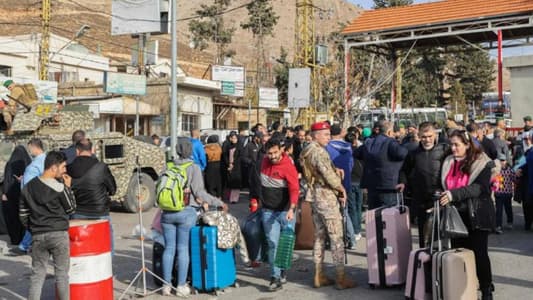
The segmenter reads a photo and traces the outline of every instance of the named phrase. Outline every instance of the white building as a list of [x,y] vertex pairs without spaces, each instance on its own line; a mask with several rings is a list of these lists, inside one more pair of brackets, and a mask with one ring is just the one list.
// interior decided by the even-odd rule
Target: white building
[[[196,78],[188,75],[182,69],[178,67],[177,77],[178,87],[178,125],[178,134],[187,134],[190,130],[195,128],[202,129],[206,129],[213,128],[213,120],[214,116],[213,109],[213,97],[220,94],[220,83],[215,81]],[[165,75],[170,81],[170,61],[165,59],[159,59],[158,65],[150,67],[152,71],[158,74]]]
[[[85,47],[70,39],[53,34],[51,34],[50,41],[50,65],[48,66],[49,76],[48,80],[61,82],[74,81],[92,81],[99,84],[103,83],[103,72],[109,71],[109,59],[103,56],[92,53]],[[0,70],[0,76],[31,79],[37,81],[39,73],[39,56],[40,34],[26,34],[28,35],[8,36],[4,36],[0,37]]]

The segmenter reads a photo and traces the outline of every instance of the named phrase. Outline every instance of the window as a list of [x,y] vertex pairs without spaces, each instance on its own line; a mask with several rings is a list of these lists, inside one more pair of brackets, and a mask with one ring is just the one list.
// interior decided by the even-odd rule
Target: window
[[49,72],[49,80],[54,81],[56,81],[62,83],[67,82],[78,81],[79,77],[77,72],[70,72],[64,71],[62,72]]
[[0,65],[0,74],[1,76],[10,77],[12,76],[12,67],[10,66]]
[[121,158],[124,156],[124,152],[123,145],[105,145],[104,148],[104,155],[105,159],[110,159]]
[[227,126],[228,121],[226,120],[219,120],[213,119],[213,128],[216,129],[228,129],[228,124]]
[[199,123],[199,119],[198,115],[182,114],[182,131],[187,132],[191,131],[193,129],[201,129],[198,127]]

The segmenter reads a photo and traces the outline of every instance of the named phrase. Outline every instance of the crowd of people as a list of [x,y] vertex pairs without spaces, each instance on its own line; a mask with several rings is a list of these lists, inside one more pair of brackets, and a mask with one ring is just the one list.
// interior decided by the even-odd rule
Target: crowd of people
[[[85,135],[85,131],[77,130],[72,134],[72,145],[62,151],[52,151],[46,152],[42,141],[38,138],[32,138],[25,146],[17,145],[5,167],[2,201],[4,215],[11,243],[18,246],[12,249],[12,255],[22,255],[30,253],[32,260],[32,269],[28,299],[40,299],[42,287],[45,280],[48,261],[51,255],[54,263],[58,299],[70,299],[68,278],[69,262],[69,220],[76,219],[110,220],[110,213],[111,196],[115,193],[117,188],[115,180],[107,165],[94,157],[94,149],[91,141]],[[112,227],[110,227],[111,245],[113,245]]]
[[[512,200],[522,204],[525,218],[524,229],[530,231],[533,220],[533,194],[530,190],[533,186],[533,153],[531,149],[533,134],[531,116],[524,117],[523,131],[511,136],[501,118],[495,124],[471,122],[464,124],[449,120],[443,128],[431,122],[394,128],[392,123],[384,120],[377,122],[373,128],[358,126],[345,129],[337,124],[316,123],[307,131],[301,126],[287,128],[275,123],[268,131],[261,123],[252,128],[252,137],[248,139],[232,132],[228,140],[222,144],[222,153],[228,153],[231,148],[236,147],[235,153],[241,154],[241,177],[248,180],[251,202],[259,201],[263,211],[263,225],[269,246],[268,261],[272,268],[270,290],[278,290],[286,280],[284,270],[279,270],[272,264],[280,232],[293,221],[297,183],[292,175],[295,168],[299,178],[307,183],[307,201],[313,201],[313,219],[315,227],[314,261],[315,265],[314,285],[318,287],[335,282],[340,289],[356,285],[344,276],[344,248],[353,249],[361,236],[363,201],[370,210],[386,205],[396,205],[400,192],[410,208],[412,222],[418,226],[420,248],[429,246],[431,233],[428,225],[435,192],[441,193],[440,204],[456,206],[469,232],[468,237],[452,239],[451,247],[471,249],[475,255],[478,280],[483,299],[491,299],[494,288],[488,249],[488,238],[490,233],[502,234],[506,230],[513,230]],[[325,242],[328,237],[338,276],[336,281],[325,278],[322,268]],[[345,205],[348,213],[345,241],[342,235],[343,226],[341,212]],[[230,168],[227,160],[220,165],[222,177],[229,176]],[[284,193],[270,193],[274,186],[283,187]],[[503,223],[503,212],[508,218]],[[231,195],[226,198],[231,202]]]
[[[196,223],[198,214],[213,206],[228,212],[228,204],[239,202],[241,188],[248,188],[250,204],[258,203],[261,210],[261,222],[268,247],[266,258],[271,270],[269,290],[278,291],[287,280],[287,272],[274,264],[280,233],[289,226],[294,227],[300,201],[311,202],[314,227],[313,261],[315,265],[313,284],[316,288],[334,284],[338,290],[357,286],[345,273],[345,249],[354,249],[361,238],[364,208],[372,209],[387,205],[396,205],[401,192],[407,201],[413,221],[418,227],[420,248],[429,245],[428,223],[435,193],[440,192],[439,204],[456,206],[468,231],[468,237],[452,239],[451,246],[471,249],[475,255],[479,285],[484,299],[492,299],[493,285],[488,246],[488,235],[513,229],[512,200],[522,203],[526,230],[531,230],[533,215],[533,125],[531,117],[526,117],[522,132],[514,136],[509,135],[503,122],[459,124],[450,120],[443,129],[430,122],[395,129],[391,122],[382,119],[369,129],[359,125],[347,128],[327,122],[314,123],[308,130],[302,126],[286,127],[277,122],[268,128],[262,124],[254,125],[249,135],[233,130],[223,141],[216,134],[203,139],[198,130],[191,131],[190,138],[179,138],[174,165],[186,165],[186,207],[178,211],[161,211],[160,228],[165,247],[162,260],[164,281],[171,283],[173,268],[177,260],[177,296],[188,296],[191,291],[187,284],[189,264],[189,232]],[[65,283],[69,260],[65,258],[64,248],[68,243],[68,219],[109,219],[110,198],[116,191],[116,183],[107,166],[94,157],[93,146],[83,131],[75,131],[72,137],[72,146],[62,152],[52,151],[45,153],[42,142],[36,138],[29,141],[28,147],[32,160],[23,146],[17,146],[6,166],[2,198],[11,242],[24,254],[32,244],[32,270],[30,299],[39,299],[44,280],[47,258],[52,255],[56,268],[56,279],[59,299],[68,299],[68,287]],[[326,277],[322,266],[327,243],[335,263],[336,279]],[[250,266],[258,266],[260,257],[251,257]],[[165,284],[162,294],[171,295],[171,287]],[[503,223],[503,211],[508,218]]]

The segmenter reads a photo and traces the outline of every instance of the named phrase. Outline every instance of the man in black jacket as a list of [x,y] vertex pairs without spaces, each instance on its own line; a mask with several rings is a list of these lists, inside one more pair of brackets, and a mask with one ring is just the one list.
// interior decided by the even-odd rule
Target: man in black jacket
[[64,300],[69,300],[69,283],[68,274],[70,261],[68,228],[69,228],[68,214],[72,213],[75,208],[74,195],[70,189],[71,179],[66,173],[66,158],[63,153],[56,151],[50,151],[46,157],[44,165],[45,170],[42,176],[32,179],[24,188],[21,194],[19,216],[23,225],[27,227],[33,237],[31,257],[32,257],[32,273],[30,280],[29,300],[39,300],[47,271],[46,267],[51,254],[53,259],[56,279],[57,299]]
[[76,144],[81,140],[85,138],[85,132],[82,130],[76,130],[72,135],[72,145],[67,148],[61,151],[66,155],[67,162],[67,166],[71,164],[73,162],[77,155],[76,150]]
[[262,147],[261,141],[263,137],[263,133],[259,131],[254,133],[251,141],[246,145],[242,159],[243,166],[247,171],[249,173],[244,174],[248,185],[251,186],[251,177],[255,172],[254,168],[256,165],[258,156],[260,151]]
[[419,234],[419,242],[420,248],[425,248],[425,243],[424,228],[426,228],[428,217],[427,210],[433,207],[432,196],[437,190],[441,189],[440,178],[440,171],[442,163],[445,157],[447,148],[446,144],[437,144],[437,133],[433,124],[429,122],[420,124],[419,132],[420,142],[418,148],[411,152],[409,154],[405,161],[403,169],[407,177],[412,193],[414,201],[414,213],[417,217]]
[[[71,164],[67,168],[68,173],[72,178],[73,182],[72,189],[76,197],[76,202],[77,206],[75,214],[70,217],[73,219],[105,219],[110,221],[109,210],[111,201],[110,196],[114,195],[117,189],[115,180],[107,165],[99,161],[93,156],[91,140],[83,139],[76,143],[76,148],[77,156]],[[110,223],[112,244],[113,246],[113,241],[112,228]]]
[[263,159],[266,154],[265,144],[270,140],[270,136],[267,132],[267,134],[262,134],[261,147],[257,155],[257,160],[250,173],[250,199],[256,202],[262,197],[261,190],[261,167]]
[[497,160],[497,150],[495,145],[492,140],[488,139],[484,134],[483,130],[477,123],[473,123],[466,126],[467,132],[473,137],[474,143],[477,146],[492,160]]
[[392,124],[388,121],[384,120],[376,123],[374,127],[378,129],[379,134],[372,138],[367,139],[363,145],[357,149],[356,158],[364,161],[365,169],[364,167],[361,188],[368,188],[368,209],[374,209],[384,205],[391,205],[396,204],[398,191],[403,192],[404,185],[399,183],[399,177],[403,162],[409,151],[392,138],[393,130]]

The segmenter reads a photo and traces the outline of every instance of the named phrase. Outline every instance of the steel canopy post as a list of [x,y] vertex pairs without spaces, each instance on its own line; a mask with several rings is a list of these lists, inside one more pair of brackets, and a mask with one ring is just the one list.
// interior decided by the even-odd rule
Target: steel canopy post
[[348,40],[345,40],[344,47],[345,64],[344,79],[344,83],[345,87],[344,91],[345,101],[345,125],[350,125],[351,120],[349,120],[351,108],[350,90],[349,86],[349,82],[350,64],[351,63],[350,56],[350,47],[347,41]]
[[178,105],[177,92],[177,29],[176,18],[177,0],[171,0],[171,102],[170,119],[171,127],[170,125],[171,147],[171,155],[173,158],[177,158],[176,150],[177,138]]
[[503,104],[504,106],[503,99],[503,57],[502,59],[503,53],[502,48],[503,34],[501,29],[499,30],[498,31],[498,110],[503,109]]

